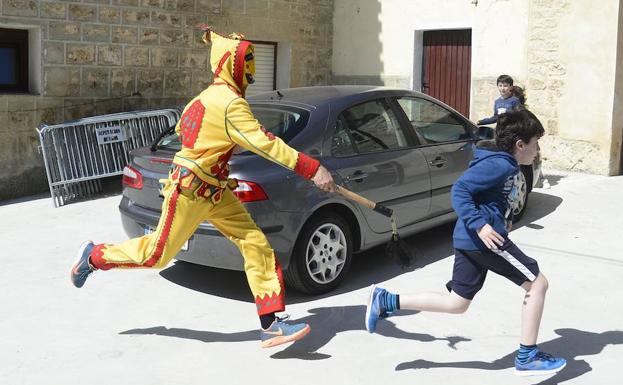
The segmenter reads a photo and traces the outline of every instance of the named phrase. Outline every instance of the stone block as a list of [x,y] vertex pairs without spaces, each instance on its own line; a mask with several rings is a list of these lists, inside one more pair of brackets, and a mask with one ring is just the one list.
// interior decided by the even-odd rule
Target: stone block
[[65,56],[65,43],[59,42],[48,41],[44,43],[43,52],[44,56],[43,60],[45,64],[64,64]]
[[159,44],[159,36],[160,30],[152,28],[141,28],[138,33],[139,39],[139,45],[155,45]]
[[213,73],[208,70],[204,70],[200,71],[196,70],[192,72],[192,83],[191,94],[196,95],[200,93],[212,83],[213,79]]
[[112,24],[119,24],[121,20],[121,9],[112,7],[99,7],[99,22],[103,23]]
[[69,43],[66,48],[66,64],[95,64],[95,46],[91,44],[87,44]]
[[40,12],[40,17],[48,19],[65,19],[67,12],[67,4],[56,2],[46,1],[42,1],[40,4],[41,11]]
[[81,24],[76,22],[59,22],[53,21],[49,23],[49,39],[56,40],[81,40]]
[[110,39],[110,26],[105,24],[83,24],[83,40],[91,42],[108,42]]
[[197,11],[199,11],[205,13],[220,14],[222,10],[221,8],[222,6],[222,1],[220,0],[197,0]]
[[39,2],[34,0],[3,0],[2,14],[8,16],[23,16],[34,17],[38,16],[39,12]]
[[209,68],[209,53],[205,50],[185,50],[180,52],[180,67],[188,68],[198,70],[202,70],[207,71]]
[[245,0],[229,0],[222,2],[221,8],[221,14],[228,16],[235,15],[248,14],[248,12],[245,12]]
[[38,98],[36,102],[37,114],[37,118],[38,124],[44,123],[48,125],[58,124],[63,122],[63,99],[59,98]]
[[69,67],[44,67],[44,88],[45,96],[79,96],[80,92],[80,69]]
[[126,46],[124,50],[125,52],[124,56],[125,62],[124,64],[128,66],[148,66],[149,62],[149,48],[145,47],[135,46]]
[[175,48],[152,48],[151,62],[152,66],[157,67],[178,67],[178,50]]
[[125,98],[123,101],[123,111],[129,111],[149,109],[150,102],[150,98],[138,97],[134,97],[130,98]]
[[68,8],[69,19],[72,20],[85,22],[92,22],[96,21],[97,15],[97,10],[96,6],[85,5],[79,4],[70,4]]
[[84,68],[82,75],[82,96],[97,96],[101,97],[108,96],[109,88],[109,77],[110,79],[109,69],[105,68]]
[[111,72],[111,96],[115,97],[122,96],[129,96],[135,91],[136,81],[136,75],[135,70],[127,69],[113,69]]
[[187,71],[173,70],[175,71],[167,71],[165,74],[165,82],[166,96],[185,96],[191,94],[191,72]]
[[180,15],[172,13],[157,11],[151,11],[151,22],[152,26],[163,27],[181,27],[182,25],[183,17]]
[[163,71],[155,70],[142,70],[138,71],[137,78],[137,90],[143,97],[150,96],[155,96],[159,97],[163,96],[164,79],[164,75]]
[[95,115],[102,115],[116,113],[123,111],[123,99],[95,99]]
[[200,25],[205,24],[207,24],[207,18],[205,15],[197,14],[194,14],[190,15],[184,15],[183,26],[186,27],[194,28],[198,29]]
[[166,2],[165,9],[170,10],[174,10],[186,12],[191,12],[195,10],[194,1],[195,0],[167,0]]
[[81,118],[95,116],[95,105],[93,99],[81,98],[76,99],[64,99],[64,120],[67,121],[79,119]]
[[99,45],[98,48],[98,65],[111,65],[118,66],[122,65],[122,45]]
[[8,126],[10,131],[33,131],[38,126],[38,122],[36,122],[36,115],[34,110],[26,111],[15,111],[9,110],[8,115]]
[[150,21],[150,13],[147,11],[136,10],[130,9],[124,9],[122,13],[123,19],[123,24],[129,24],[148,25]]
[[141,6],[144,8],[164,8],[165,6],[165,0],[141,0]]
[[189,39],[192,39],[188,32],[182,29],[167,29],[161,30],[160,39],[160,44],[163,45],[175,46],[180,47],[189,46]]
[[138,27],[128,26],[113,26],[112,29],[112,43],[121,43],[136,44],[138,41]]
[[245,9],[247,14],[256,17],[265,17],[269,16],[269,0],[247,0],[245,4],[246,4]]
[[151,98],[150,101],[150,108],[154,109],[161,108],[177,107],[179,104],[176,98]]
[[128,6],[137,7],[139,6],[140,0],[113,0],[112,3],[114,5]]

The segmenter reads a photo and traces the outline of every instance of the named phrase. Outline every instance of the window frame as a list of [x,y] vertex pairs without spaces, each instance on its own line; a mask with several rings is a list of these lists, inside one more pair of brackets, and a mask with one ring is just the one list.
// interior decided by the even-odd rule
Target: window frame
[[23,29],[18,29],[0,28],[0,47],[5,48],[12,48],[16,50],[15,64],[17,75],[17,84],[0,84],[0,93],[29,93],[29,30]]
[[[396,106],[397,102],[388,96],[383,96],[362,101],[358,101],[340,109],[340,110],[335,116],[333,127],[331,134],[328,139],[330,153],[332,157],[342,159],[357,156],[390,152],[395,151],[403,151],[417,145],[413,140],[412,134],[408,128],[404,123],[404,112],[400,106]],[[351,142],[351,146],[354,152],[350,155],[335,155],[331,144],[336,131],[337,122],[342,113],[347,110],[361,105],[376,101],[380,101],[390,107],[386,110],[393,114],[398,128],[402,133],[407,143],[404,147],[382,149],[374,151],[361,152],[358,147],[349,129],[346,131]]]
[[[474,137],[473,128],[466,119],[459,114],[447,108],[441,104],[427,98],[420,97],[416,95],[398,95],[392,97],[392,101],[397,109],[403,124],[406,128],[408,134],[415,143],[415,147],[423,147],[436,146],[454,143],[471,142],[478,140]],[[406,113],[400,104],[399,99],[406,99],[419,100],[431,103],[440,108],[448,112],[449,115],[460,123],[463,127],[469,138],[433,143],[423,143],[421,142]]]

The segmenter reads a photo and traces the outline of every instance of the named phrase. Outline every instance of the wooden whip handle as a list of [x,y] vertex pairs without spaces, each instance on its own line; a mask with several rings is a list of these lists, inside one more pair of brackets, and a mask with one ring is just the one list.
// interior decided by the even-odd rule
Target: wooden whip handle
[[377,212],[385,216],[390,217],[392,216],[393,212],[392,210],[382,205],[376,203],[353,192],[341,186],[337,185],[337,192],[344,197],[348,199],[356,202]]

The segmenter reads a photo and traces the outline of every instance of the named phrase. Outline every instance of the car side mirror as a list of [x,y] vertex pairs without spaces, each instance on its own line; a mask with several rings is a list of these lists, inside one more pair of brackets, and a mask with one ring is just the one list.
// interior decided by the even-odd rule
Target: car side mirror
[[493,128],[488,126],[478,126],[477,134],[479,139],[484,140],[493,139],[494,137],[494,132],[495,132]]

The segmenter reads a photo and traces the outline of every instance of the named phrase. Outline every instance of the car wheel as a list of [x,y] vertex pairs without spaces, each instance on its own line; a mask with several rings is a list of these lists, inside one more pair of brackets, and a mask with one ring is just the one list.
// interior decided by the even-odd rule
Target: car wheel
[[349,226],[341,216],[333,213],[324,213],[309,220],[303,228],[296,243],[290,264],[284,275],[286,282],[291,286],[304,293],[311,294],[322,294],[333,290],[341,283],[351,264],[353,243],[351,232]]
[[518,198],[515,206],[513,209],[513,222],[516,222],[520,220],[524,214],[526,210],[530,190],[528,182],[532,180],[532,169],[530,165],[529,172],[527,168],[522,167],[519,176],[520,179],[518,189]]

